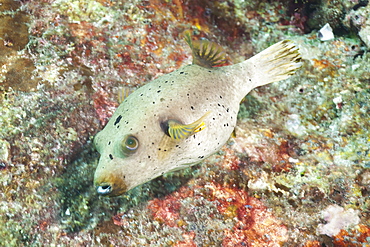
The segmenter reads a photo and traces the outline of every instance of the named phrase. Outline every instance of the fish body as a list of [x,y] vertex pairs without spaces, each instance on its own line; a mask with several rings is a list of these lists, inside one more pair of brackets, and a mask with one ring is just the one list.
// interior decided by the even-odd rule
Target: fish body
[[[96,135],[94,142],[97,149],[101,155],[99,163],[95,173],[94,182],[99,194],[115,196],[119,195],[139,185],[170,171],[181,169],[200,162],[220,149],[227,141],[235,128],[240,102],[253,88],[273,82],[288,78],[300,65],[300,57],[297,48],[289,41],[281,41],[244,62],[229,66],[209,68],[195,64],[185,66],[171,73],[162,76],[141,87],[127,97],[117,109],[103,130]],[[174,129],[177,122],[180,132]]]

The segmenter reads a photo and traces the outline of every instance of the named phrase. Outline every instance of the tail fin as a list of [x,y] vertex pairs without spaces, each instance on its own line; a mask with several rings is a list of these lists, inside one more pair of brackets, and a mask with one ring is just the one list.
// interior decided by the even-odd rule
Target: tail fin
[[252,80],[255,84],[254,87],[261,86],[270,83],[286,79],[292,75],[293,75],[296,70],[302,66],[301,57],[298,49],[292,41],[288,40],[283,40],[273,45],[252,57],[241,64],[245,63],[249,69],[253,71],[251,74]]

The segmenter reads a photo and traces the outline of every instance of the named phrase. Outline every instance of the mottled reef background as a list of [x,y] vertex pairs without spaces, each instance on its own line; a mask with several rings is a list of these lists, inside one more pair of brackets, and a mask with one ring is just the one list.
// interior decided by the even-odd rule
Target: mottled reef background
[[[0,0],[0,246],[174,246],[178,247],[209,246],[370,246],[370,53],[370,3],[362,0],[282,0],[274,1],[224,0],[143,0],[121,1],[97,0]],[[228,53],[229,64],[240,62],[276,42],[287,38],[293,40],[300,47],[304,65],[291,79],[253,90],[242,103],[236,135],[223,149],[200,165],[161,177],[116,198],[98,197],[92,185],[93,174],[99,157],[92,144],[93,137],[105,124],[117,106],[119,92],[134,90],[152,79],[191,62],[190,50],[181,37],[184,30],[192,30],[195,39],[206,38],[220,44]],[[317,33],[327,22],[333,28],[335,40],[321,41]]]

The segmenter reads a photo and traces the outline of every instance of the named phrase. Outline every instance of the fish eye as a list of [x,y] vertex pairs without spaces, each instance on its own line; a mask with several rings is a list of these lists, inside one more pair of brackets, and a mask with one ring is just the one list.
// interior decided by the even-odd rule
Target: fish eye
[[123,140],[122,145],[123,150],[125,154],[131,154],[135,152],[139,146],[139,142],[135,136],[129,135]]

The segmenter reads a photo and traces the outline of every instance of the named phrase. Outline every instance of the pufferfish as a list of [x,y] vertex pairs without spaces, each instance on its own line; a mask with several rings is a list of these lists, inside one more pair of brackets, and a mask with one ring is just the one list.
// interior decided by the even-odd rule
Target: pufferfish
[[94,142],[97,150],[101,156],[94,177],[94,184],[98,193],[102,195],[116,196],[168,172],[178,170],[197,164],[217,151],[227,142],[236,125],[240,102],[253,88],[288,78],[301,66],[301,59],[298,48],[290,40],[284,40],[275,44],[243,62],[229,66],[215,67],[224,60],[224,51],[216,44],[209,41],[192,41],[188,35],[186,40],[193,52],[193,63],[156,79],[141,87],[125,98],[103,130],[96,135]]

